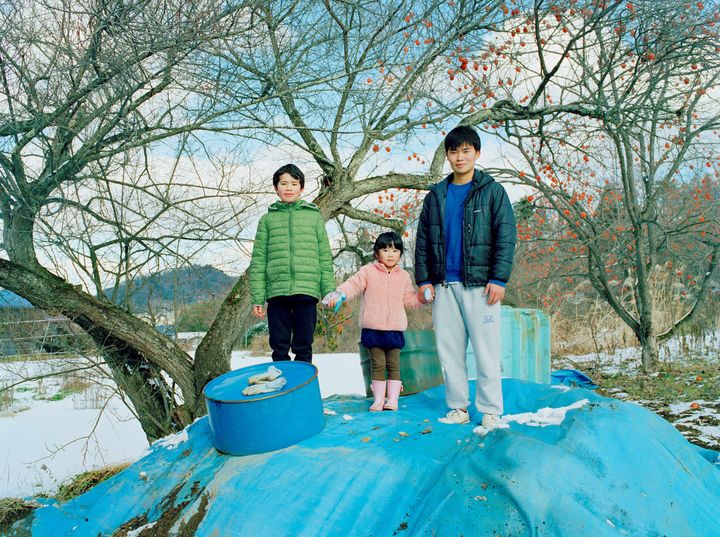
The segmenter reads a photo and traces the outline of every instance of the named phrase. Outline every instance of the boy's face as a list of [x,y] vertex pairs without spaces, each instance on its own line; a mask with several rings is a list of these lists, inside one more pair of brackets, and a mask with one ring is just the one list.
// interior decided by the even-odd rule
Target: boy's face
[[300,182],[288,173],[284,173],[279,177],[279,181],[275,189],[278,196],[283,203],[292,203],[298,200],[304,189],[300,184]]
[[377,251],[377,258],[386,268],[390,269],[397,265],[400,259],[401,251],[393,246],[390,245]]
[[463,174],[467,173],[474,169],[476,162],[480,156],[480,151],[476,150],[473,146],[467,143],[465,143],[457,148],[447,150],[446,157],[454,173]]

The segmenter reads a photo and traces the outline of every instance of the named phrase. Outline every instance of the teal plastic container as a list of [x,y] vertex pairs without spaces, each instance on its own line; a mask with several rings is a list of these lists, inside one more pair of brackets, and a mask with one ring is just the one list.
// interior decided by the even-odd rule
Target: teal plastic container
[[[540,383],[550,384],[551,378],[550,350],[551,338],[550,320],[547,314],[538,309],[521,309],[505,306],[501,307],[501,326],[502,348],[501,364],[503,376]],[[477,374],[472,346],[470,343],[466,353],[469,378],[476,378]]]

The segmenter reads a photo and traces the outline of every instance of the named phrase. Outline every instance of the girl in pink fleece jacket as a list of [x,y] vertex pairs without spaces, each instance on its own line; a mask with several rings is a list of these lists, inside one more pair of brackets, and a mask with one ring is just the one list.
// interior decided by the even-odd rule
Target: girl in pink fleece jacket
[[[418,307],[422,305],[414,288],[409,274],[398,265],[403,249],[402,238],[395,232],[386,232],[379,235],[373,246],[375,262],[364,266],[344,283],[338,287],[337,291],[326,296],[322,302],[332,308],[340,298],[350,300],[362,294],[360,313],[362,345],[369,349],[372,367],[371,387],[375,397],[369,411],[397,410],[399,395],[402,388],[399,359],[400,351],[405,345],[403,331],[407,329],[407,319],[404,307]],[[387,391],[387,403],[385,399]]]

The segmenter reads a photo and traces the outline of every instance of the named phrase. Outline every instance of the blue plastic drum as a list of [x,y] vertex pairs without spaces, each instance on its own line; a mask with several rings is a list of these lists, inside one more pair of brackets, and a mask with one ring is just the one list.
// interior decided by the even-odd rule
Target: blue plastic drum
[[[277,450],[293,445],[322,431],[325,423],[316,367],[310,363],[295,361],[283,361],[250,366],[226,373],[209,382],[203,390],[207,405],[214,446],[221,452],[233,455],[245,455],[262,453]],[[248,386],[249,377],[266,371],[271,364],[280,369],[287,382],[281,390],[269,393],[246,396],[241,392]]]

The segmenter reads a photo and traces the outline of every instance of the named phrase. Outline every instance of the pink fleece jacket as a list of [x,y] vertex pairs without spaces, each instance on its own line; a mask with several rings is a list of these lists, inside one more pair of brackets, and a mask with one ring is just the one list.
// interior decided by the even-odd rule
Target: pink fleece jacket
[[359,295],[363,295],[360,311],[360,324],[362,328],[403,331],[407,329],[407,318],[404,307],[418,307],[422,305],[412,284],[410,275],[397,265],[389,273],[383,263],[375,262],[364,266],[337,289],[345,293],[348,301]]

